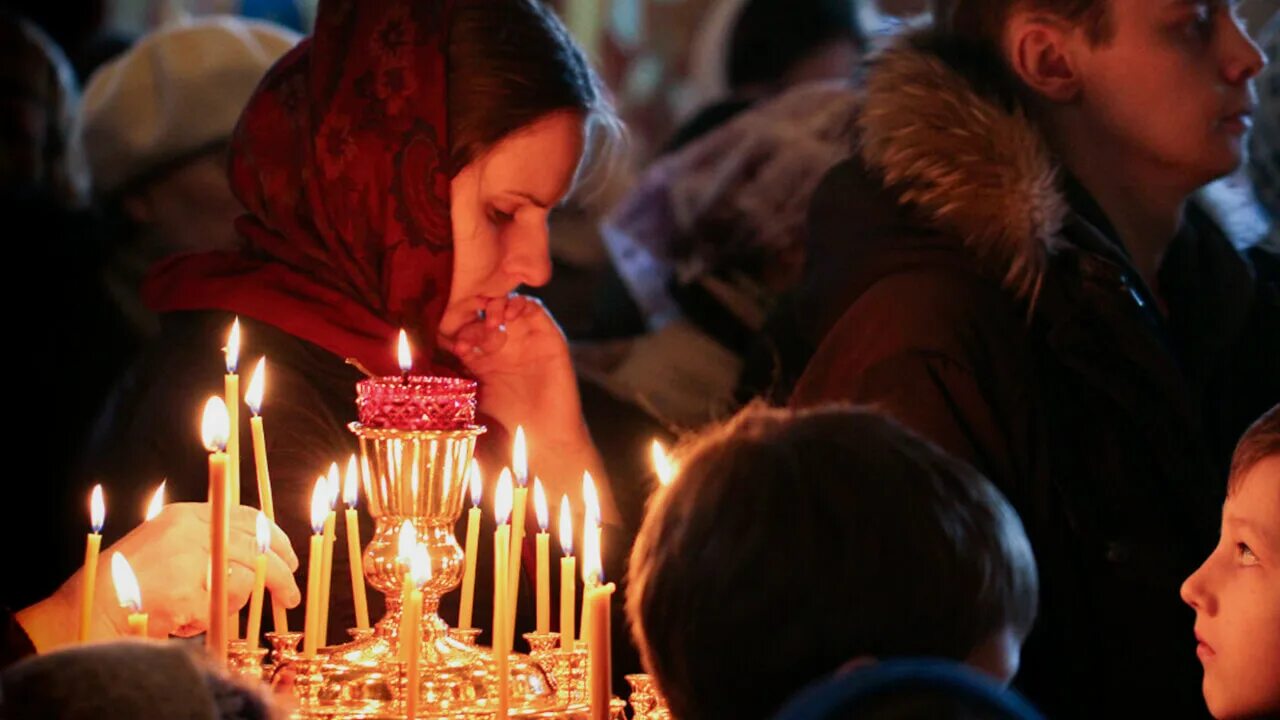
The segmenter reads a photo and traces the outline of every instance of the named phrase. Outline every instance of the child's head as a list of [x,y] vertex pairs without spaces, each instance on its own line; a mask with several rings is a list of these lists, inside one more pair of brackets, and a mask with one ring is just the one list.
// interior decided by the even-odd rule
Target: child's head
[[[1251,110],[1255,99],[1249,83],[1265,64],[1265,58],[1241,28],[1231,1],[1217,0],[938,0],[941,26],[950,33],[997,51],[1028,93],[1051,135],[1068,124],[1118,162],[1140,166],[1191,190],[1238,167],[1243,157],[1243,140],[1248,124],[1240,114]],[[1063,140],[1056,144],[1059,151],[1068,154],[1078,149]]]
[[1242,437],[1233,456],[1219,544],[1198,570],[1182,585],[1182,598],[1196,610],[1197,653],[1204,667],[1203,693],[1210,710],[1216,718],[1241,718],[1280,713],[1280,404],[1263,415]]
[[1032,552],[1015,511],[983,476],[880,414],[843,406],[799,411],[750,406],[726,424],[710,429],[679,453],[679,476],[653,498],[631,556],[627,610],[642,656],[675,713],[681,719],[765,717],[796,690],[859,657],[930,656],[969,661],[1006,682],[1016,672],[1020,646],[1036,614],[1038,582]]

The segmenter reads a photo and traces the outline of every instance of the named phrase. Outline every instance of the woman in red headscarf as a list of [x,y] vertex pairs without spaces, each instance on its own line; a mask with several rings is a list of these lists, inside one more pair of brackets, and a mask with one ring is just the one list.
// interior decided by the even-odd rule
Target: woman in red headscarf
[[[163,333],[123,384],[95,434],[85,469],[108,485],[112,496],[140,501],[166,476],[172,498],[203,500],[206,494],[197,419],[204,397],[222,392],[222,346],[234,315],[243,323],[242,387],[260,355],[269,362],[265,419],[278,522],[301,552],[306,550],[308,499],[316,477],[353,450],[354,388],[362,366],[378,374],[394,372],[397,330],[406,328],[415,344],[418,372],[470,375],[480,384],[479,403],[494,436],[523,423],[530,439],[531,461],[553,498],[568,494],[579,508],[581,471],[601,467],[584,422],[565,337],[539,303],[514,292],[550,279],[547,215],[573,187],[595,128],[617,124],[589,65],[554,15],[536,0],[323,0],[314,33],[270,70],[242,115],[231,149],[229,180],[248,213],[236,223],[245,244],[240,251],[181,256],[154,267],[143,295],[162,316]],[[334,581],[330,640],[343,640],[351,613],[345,583]],[[241,497],[256,505],[248,434],[242,436]],[[234,566],[231,588],[246,597],[252,569]],[[617,516],[606,483],[601,485],[606,523]],[[338,552],[333,573],[345,578],[345,552]]]

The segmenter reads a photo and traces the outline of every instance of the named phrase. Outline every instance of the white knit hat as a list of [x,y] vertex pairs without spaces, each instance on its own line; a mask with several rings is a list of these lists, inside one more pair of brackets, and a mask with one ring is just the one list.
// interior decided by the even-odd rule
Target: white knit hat
[[228,16],[207,16],[158,29],[140,38],[126,53],[101,67],[90,78],[81,101],[78,130],[89,162],[95,193],[108,195],[147,171],[222,140],[229,139],[244,106],[267,70],[302,37],[278,25]]

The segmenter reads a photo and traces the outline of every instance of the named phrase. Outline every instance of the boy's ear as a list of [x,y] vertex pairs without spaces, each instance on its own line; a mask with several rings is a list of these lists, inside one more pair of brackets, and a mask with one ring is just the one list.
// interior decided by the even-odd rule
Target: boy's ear
[[1067,103],[1074,101],[1081,92],[1081,76],[1077,53],[1080,41],[1079,31],[1063,21],[1040,14],[1014,12],[1006,24],[1004,38],[1007,59],[1011,68],[1027,87],[1050,102]]

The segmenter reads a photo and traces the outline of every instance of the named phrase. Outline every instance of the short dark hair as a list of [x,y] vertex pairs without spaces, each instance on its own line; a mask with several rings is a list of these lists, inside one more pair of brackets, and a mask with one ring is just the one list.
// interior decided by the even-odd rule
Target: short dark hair
[[1030,546],[1015,511],[984,476],[881,414],[844,405],[804,410],[770,409],[756,403],[702,435],[677,452],[680,471],[671,485],[654,495],[631,554],[626,610],[646,667],[666,697],[675,716],[683,720],[766,717],[797,690],[857,656],[934,656],[962,660],[1006,626],[1028,632],[1036,614],[1038,581]]
[[556,112],[572,112],[582,115],[591,129],[605,128],[613,141],[620,132],[620,125],[600,80],[555,13],[537,0],[469,0],[455,3],[450,20],[448,47],[448,103],[451,164],[454,174],[512,133]]
[[858,20],[854,0],[747,0],[731,31],[726,61],[727,84],[732,90],[755,84],[773,85],[781,81],[795,65],[809,54],[832,42],[851,41],[859,51],[866,51],[866,37]]
[[1267,411],[1249,427],[1238,442],[1232,458],[1228,484],[1228,494],[1235,492],[1244,476],[1258,463],[1273,456],[1280,456],[1280,403]]
[[1003,28],[1011,12],[1018,8],[1050,14],[1077,25],[1084,25],[1089,40],[1099,44],[1110,37],[1111,28],[1108,10],[1108,0],[935,0],[933,9],[936,24],[944,31],[998,49],[1001,43]]

